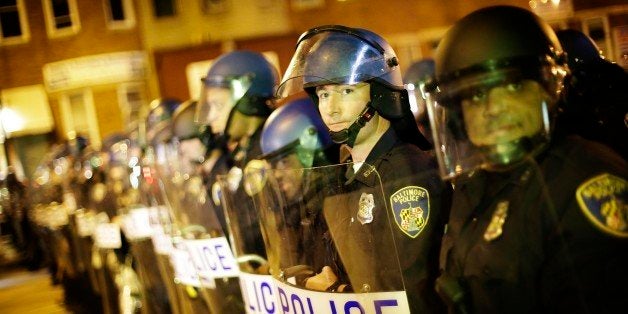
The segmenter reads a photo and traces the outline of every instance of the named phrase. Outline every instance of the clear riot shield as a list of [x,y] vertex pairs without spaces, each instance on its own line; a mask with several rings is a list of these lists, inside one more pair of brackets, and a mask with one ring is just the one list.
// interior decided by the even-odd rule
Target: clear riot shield
[[195,269],[182,242],[181,232],[178,222],[179,207],[173,207],[180,203],[176,200],[176,186],[172,186],[171,179],[176,169],[171,164],[177,161],[175,152],[168,148],[171,144],[163,143],[159,145],[149,147],[146,154],[146,158],[154,158],[147,163],[152,166],[150,171],[145,171],[143,180],[151,182],[150,193],[161,195],[163,206],[158,206],[158,210],[154,211],[152,218],[153,228],[152,241],[157,254],[157,262],[163,277],[167,280],[173,313],[205,313],[209,311],[209,307],[199,294],[200,282]]
[[142,292],[142,312],[149,313],[170,313],[171,309],[166,285],[158,268],[154,266],[154,262],[157,257],[152,241],[153,227],[151,219],[161,202],[156,199],[155,194],[150,191],[153,187],[150,178],[150,167],[144,166],[140,163],[140,148],[131,146],[128,151],[128,164],[127,173],[129,184],[127,188],[119,197],[120,208],[118,210],[121,217],[121,226],[125,236],[129,243],[134,261],[132,270],[136,271],[141,284]]
[[[124,309],[125,311],[140,312],[143,294],[137,292],[137,286],[135,280],[128,280],[138,276],[130,276],[127,257],[130,256],[128,241],[122,235],[120,227],[123,223],[123,216],[119,215],[118,209],[124,206],[131,199],[127,193],[129,189],[129,178],[127,174],[127,165],[125,153],[126,145],[121,145],[125,142],[115,143],[109,150],[102,152],[103,162],[103,180],[94,183],[89,192],[90,205],[97,213],[95,217],[95,228],[92,235],[93,243],[92,266],[96,271],[101,293],[104,313],[119,313]],[[127,294],[132,290],[134,294]]]
[[[157,269],[165,286],[169,301],[172,313],[188,313],[192,312],[182,299],[183,290],[179,289],[177,282],[188,281],[181,275],[178,276],[173,265],[181,265],[181,261],[180,254],[176,254],[177,249],[173,244],[173,235],[176,231],[172,216],[168,206],[167,198],[164,193],[162,178],[170,175],[169,170],[169,166],[164,157],[158,158],[153,147],[149,147],[146,151],[143,160],[142,180],[144,184],[142,191],[145,203],[151,205],[148,207],[150,236],[155,255],[155,259],[157,263]],[[196,278],[192,282],[197,282]]]
[[103,183],[104,179],[103,158],[99,152],[93,151],[84,155],[82,159],[74,188],[76,199],[77,209],[74,216],[74,222],[76,229],[79,244],[81,248],[83,262],[88,275],[91,287],[96,295],[101,295],[101,285],[98,280],[96,269],[92,266],[92,258],[94,247],[94,243],[92,238],[96,225],[96,216],[98,212],[95,207],[90,193],[95,185]]
[[92,221],[88,220],[94,215],[93,211],[86,209],[88,203],[86,197],[87,197],[86,188],[89,188],[89,183],[85,181],[85,173],[80,160],[68,165],[68,170],[64,172],[63,197],[63,205],[67,211],[68,215],[68,228],[71,239],[71,245],[73,254],[76,260],[76,267],[79,276],[76,281],[70,285],[74,291],[75,298],[78,308],[102,307],[98,294],[99,290],[96,273],[92,266],[91,260],[93,243],[90,236],[93,231]]
[[[170,171],[168,175],[161,177],[177,230],[173,239],[176,253],[173,258],[175,269],[179,280],[184,288],[184,297],[195,312],[232,313],[239,313],[243,311],[241,295],[238,280],[238,269],[232,254],[226,237],[216,213],[215,204],[208,194],[197,164],[192,163],[184,158],[179,158],[178,152],[179,148],[176,143],[170,147],[168,152],[170,169],[163,172]],[[201,305],[207,307],[202,310]],[[190,265],[194,267],[185,267]]]
[[270,271],[273,278],[273,286],[266,288],[260,285],[254,296],[262,296],[248,299],[253,306],[268,312],[279,310],[288,313],[398,313],[410,313],[409,306],[392,228],[395,221],[383,192],[381,180],[375,168],[364,163],[362,167],[370,167],[370,185],[355,186],[346,184],[345,174],[352,164],[346,164],[304,169],[273,170],[265,163],[259,163],[255,166],[249,166],[245,172],[245,185],[249,194],[253,196],[262,227]]
[[252,313],[270,313],[258,305],[253,301],[265,297],[257,293],[263,289],[267,289],[272,286],[272,278],[269,272],[269,266],[264,241],[259,222],[259,217],[252,198],[247,193],[243,178],[243,172],[239,167],[234,167],[225,175],[216,176],[216,182],[212,190],[212,196],[223,208],[228,228],[229,241],[236,262],[236,266],[240,271],[239,277],[241,292],[243,299],[243,312]]

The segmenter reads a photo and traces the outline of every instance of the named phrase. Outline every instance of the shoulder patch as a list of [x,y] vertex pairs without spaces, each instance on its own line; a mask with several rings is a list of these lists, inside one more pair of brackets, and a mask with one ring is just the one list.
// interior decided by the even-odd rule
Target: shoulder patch
[[625,179],[606,173],[594,177],[581,184],[576,191],[576,198],[581,209],[589,221],[591,221],[596,227],[609,234],[617,237],[628,238],[628,184]]
[[429,207],[429,193],[425,188],[417,186],[408,186],[398,190],[390,196],[391,209],[396,223],[398,227],[403,233],[412,238],[416,238],[423,230],[427,224],[429,217],[430,208]]

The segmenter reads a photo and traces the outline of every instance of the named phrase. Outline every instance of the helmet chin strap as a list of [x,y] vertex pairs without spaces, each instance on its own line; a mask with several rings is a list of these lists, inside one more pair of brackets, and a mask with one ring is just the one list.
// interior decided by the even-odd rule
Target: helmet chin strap
[[371,102],[369,101],[362,112],[360,113],[358,117],[349,127],[337,132],[329,131],[332,141],[337,144],[347,144],[348,146],[353,147],[358,134],[361,128],[362,128],[372,119],[375,114],[375,109],[371,106]]

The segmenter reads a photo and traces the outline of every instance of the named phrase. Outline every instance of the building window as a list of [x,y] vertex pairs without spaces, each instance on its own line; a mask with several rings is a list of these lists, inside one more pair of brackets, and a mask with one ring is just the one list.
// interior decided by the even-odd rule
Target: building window
[[0,0],[0,45],[6,45],[26,42],[29,38],[29,31],[24,9],[23,0]]
[[154,16],[158,18],[167,17],[171,17],[175,15],[176,15],[175,0],[153,0]]
[[131,0],[104,0],[105,12],[107,19],[107,25],[109,29],[127,29],[131,28],[135,26],[135,17],[134,13],[133,4]]
[[57,37],[75,34],[80,30],[80,25],[77,6],[75,0],[42,0],[44,4],[44,11],[46,19],[46,26],[49,37]]

